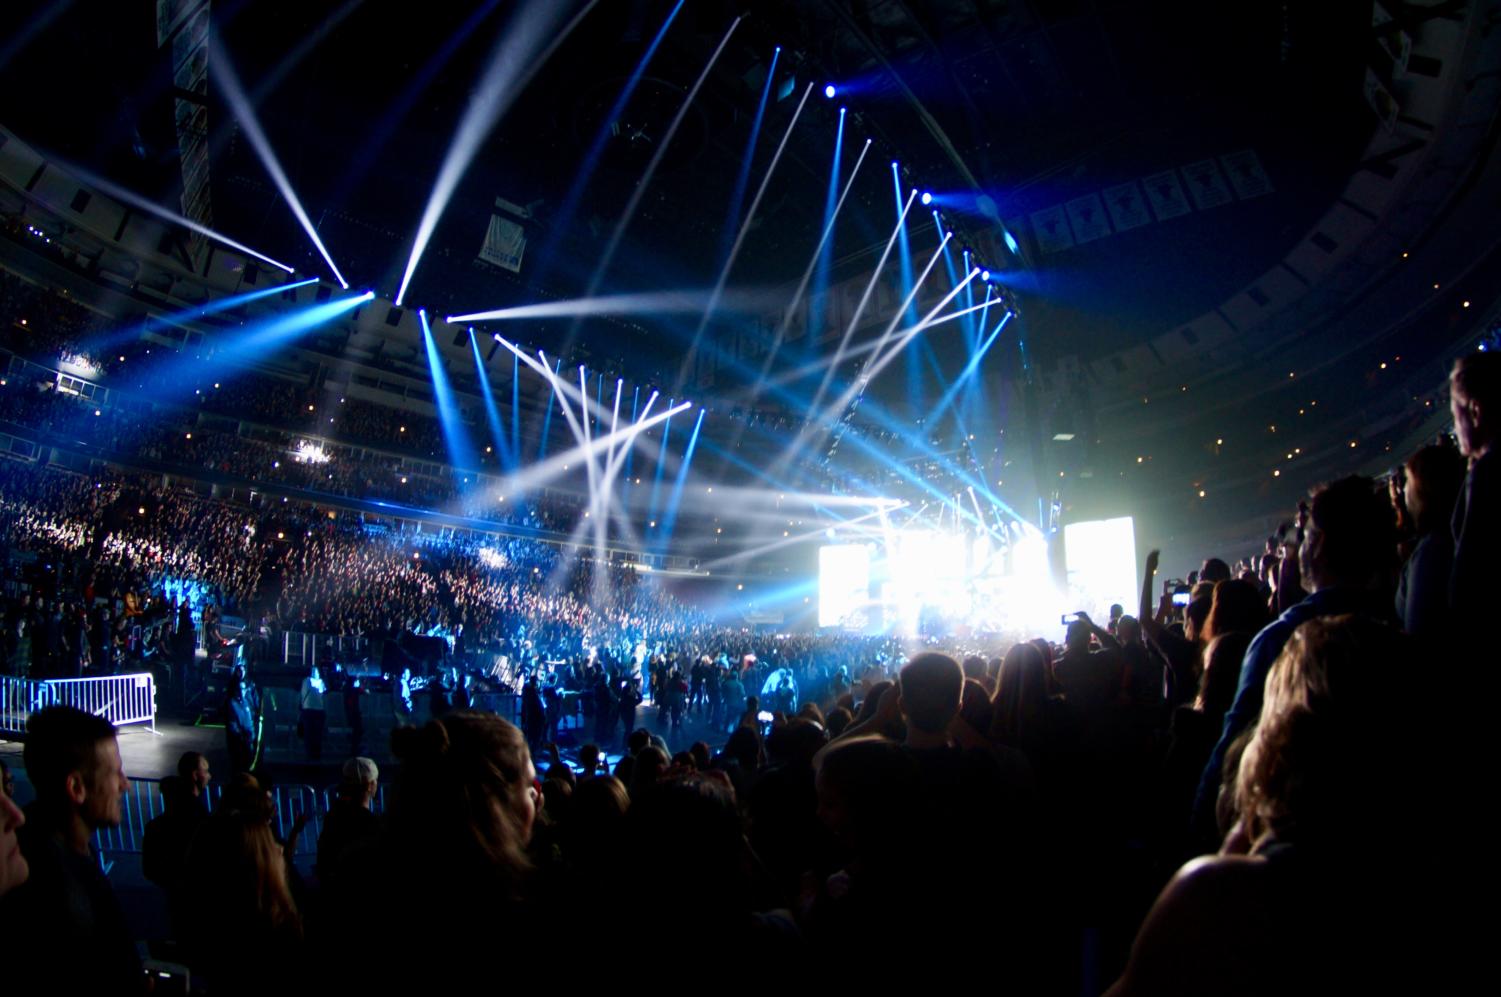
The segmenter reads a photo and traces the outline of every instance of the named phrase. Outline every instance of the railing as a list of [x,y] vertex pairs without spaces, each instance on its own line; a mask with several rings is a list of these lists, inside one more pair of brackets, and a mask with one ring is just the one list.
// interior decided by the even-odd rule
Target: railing
[[340,636],[289,631],[282,634],[282,663],[310,668],[314,665],[326,668],[337,662],[347,662],[364,658],[368,653],[369,642],[367,637],[350,635]]
[[0,676],[0,734],[24,734],[27,719],[32,712],[47,704],[45,684],[39,681],[9,676]]
[[109,720],[116,727],[145,723],[155,732],[156,707],[154,677],[149,673],[73,679],[48,680],[44,683],[46,695],[45,705],[69,705]]
[[[106,873],[113,866],[108,855],[141,854],[146,825],[166,810],[159,779],[132,779],[130,787],[122,799],[120,826],[97,830],[94,844]],[[287,840],[299,817],[305,813],[309,819],[294,843],[293,858],[315,857],[318,837],[322,834],[323,821],[336,799],[336,786],[320,790],[304,784],[286,784],[273,787],[273,829],[279,840]],[[223,790],[222,784],[214,783],[209,786],[204,799],[206,808],[211,814],[221,801]],[[373,813],[381,813],[384,808],[384,785],[379,785],[372,806]]]

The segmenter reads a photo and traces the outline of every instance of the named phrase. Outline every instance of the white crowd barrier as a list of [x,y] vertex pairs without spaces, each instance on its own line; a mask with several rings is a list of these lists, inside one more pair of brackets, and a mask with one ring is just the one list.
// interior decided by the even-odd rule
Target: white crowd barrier
[[45,683],[12,676],[0,676],[0,734],[24,734],[27,719],[31,712],[47,704]]
[[27,719],[31,713],[49,705],[69,705],[106,719],[117,727],[146,723],[155,732],[156,706],[154,676],[149,673],[134,674],[40,681],[10,677],[0,677],[0,732],[17,734],[24,733]]

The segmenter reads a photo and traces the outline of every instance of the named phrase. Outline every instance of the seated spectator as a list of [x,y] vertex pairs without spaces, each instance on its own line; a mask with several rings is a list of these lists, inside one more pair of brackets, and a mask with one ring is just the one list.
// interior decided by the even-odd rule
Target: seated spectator
[[726,934],[755,954],[756,963],[774,968],[797,954],[801,940],[789,919],[756,914],[755,898],[755,858],[743,834],[735,797],[722,775],[690,775],[664,780],[632,798],[626,826],[631,855],[639,867],[650,871],[657,888],[637,893],[639,916],[674,942],[673,964],[698,972],[723,971],[719,941]]
[[206,808],[208,789],[212,779],[211,768],[207,757],[198,751],[187,751],[179,759],[176,769],[177,777],[181,780],[188,795],[202,807]]
[[1403,567],[1396,598],[1397,613],[1406,632],[1432,640],[1447,642],[1454,636],[1449,605],[1449,583],[1453,568],[1454,540],[1451,525],[1457,500],[1466,476],[1465,460],[1458,451],[1449,446],[1429,446],[1418,451],[1405,465],[1404,502],[1417,539]]
[[1391,509],[1369,479],[1352,476],[1319,487],[1313,496],[1299,554],[1302,582],[1312,593],[1259,632],[1247,649],[1234,702],[1227,712],[1222,733],[1204,769],[1195,803],[1195,823],[1200,840],[1207,845],[1216,837],[1212,815],[1218,795],[1224,758],[1232,742],[1255,722],[1262,708],[1262,692],[1273,663],[1296,628],[1304,622],[1326,616],[1360,613],[1377,620],[1391,618],[1391,594],[1378,591],[1394,558],[1394,545],[1389,541],[1394,527]]
[[188,778],[178,775],[164,778],[160,785],[165,811],[146,825],[142,841],[142,869],[146,878],[164,890],[167,896],[168,913],[174,936],[179,938],[187,925],[184,890],[186,886],[187,857],[196,834],[208,818],[207,801],[193,792],[198,788],[192,780],[202,755],[190,751],[178,765],[179,774],[190,765]]
[[225,792],[212,816],[203,822],[192,843],[186,862],[186,906],[189,926],[184,938],[195,977],[204,976],[215,993],[259,993],[295,978],[301,967],[303,920],[292,892],[290,863],[272,828],[273,809],[270,794],[253,775],[239,774]]
[[[141,965],[125,915],[92,849],[93,836],[98,829],[118,826],[122,819],[121,800],[130,783],[124,773],[114,727],[104,719],[68,706],[50,706],[29,716],[23,759],[36,794],[17,837],[30,874],[26,882],[0,900],[0,932],[9,951],[29,954],[10,961],[10,981],[21,984],[15,992],[132,993],[142,989]],[[43,958],[42,953],[55,953],[58,958]]]
[[1410,750],[1373,758],[1371,747],[1389,742],[1391,718],[1409,715],[1411,650],[1394,630],[1354,617],[1316,618],[1298,626],[1267,678],[1264,706],[1240,760],[1233,792],[1238,823],[1221,854],[1189,862],[1162,892],[1138,934],[1126,971],[1109,993],[1115,997],[1128,995],[1411,992],[1404,975],[1421,952],[1426,976],[1435,983],[1438,972],[1416,927],[1433,912],[1410,902],[1414,874],[1429,858],[1401,828],[1416,829],[1433,814],[1421,805],[1395,818],[1395,837],[1371,834],[1371,805],[1399,787],[1410,804],[1419,803],[1422,774],[1433,759],[1424,739],[1408,740]]
[[374,837],[377,830],[378,820],[371,810],[378,791],[379,771],[375,761],[365,757],[354,757],[344,763],[336,797],[326,816],[317,843],[316,873],[320,881],[329,881],[336,877],[338,865],[351,848]]
[[392,750],[400,765],[381,841],[358,856],[350,855],[348,873],[339,877],[339,889],[328,896],[329,943],[334,951],[352,951],[374,923],[402,941],[402,958],[374,960],[351,969],[345,982],[387,988],[406,985],[442,988],[493,978],[494,962],[480,956],[502,943],[526,954],[552,927],[537,925],[530,916],[532,860],[526,854],[542,799],[526,740],[515,726],[494,715],[455,710],[420,727],[399,727],[392,734]]

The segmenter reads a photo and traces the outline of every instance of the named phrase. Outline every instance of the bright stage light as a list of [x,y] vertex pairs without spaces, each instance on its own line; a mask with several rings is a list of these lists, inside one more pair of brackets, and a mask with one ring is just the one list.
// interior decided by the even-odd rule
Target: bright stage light
[[311,440],[299,440],[293,455],[295,461],[299,463],[320,464],[328,463],[331,459],[323,445]]
[[781,296],[769,291],[723,291],[716,298],[713,292],[683,290],[679,291],[659,291],[552,301],[449,316],[444,320],[452,324],[485,321],[511,321],[525,319],[618,315],[698,313],[711,304],[740,311],[757,311],[781,300]]
[[559,31],[557,25],[566,8],[564,4],[530,3],[516,15],[491,54],[490,60],[472,95],[435,180],[416,231],[395,304],[400,306],[413,276],[445,208],[489,132],[544,63],[596,3],[591,0]]
[[343,289],[348,289],[349,285],[336,266],[292,187],[263,130],[222,46],[214,33],[209,34],[210,53],[209,66],[214,73],[225,97],[257,155],[299,223],[329,267]]
[[827,99],[832,99],[837,95],[838,91],[834,84],[830,83],[824,87],[824,94]]
[[819,550],[818,595],[819,599],[818,626],[840,626],[863,629],[867,622],[866,615],[869,599],[871,548],[864,544],[822,546]]
[[981,276],[981,280],[988,282],[991,278],[991,272],[987,269],[982,269]]
[[1008,231],[1004,231],[1004,240],[1007,246],[1013,254],[1020,255],[1020,249],[1015,237]]
[[921,196],[921,203],[926,206],[931,204],[933,200],[933,196],[931,192],[923,192]]
[[88,185],[96,188],[109,196],[164,220],[183,227],[271,265],[290,274],[296,272],[293,267],[253,250],[241,243],[188,218],[164,208],[116,184],[73,164],[52,158],[66,170]]
[[[1033,528],[1017,523],[1008,531],[913,529],[887,532],[882,543],[825,545],[819,549],[819,625],[864,629],[876,626],[887,632],[910,636],[937,625],[948,633],[963,627],[977,634],[1006,634],[1018,639],[1054,633],[1063,604],[1051,579],[1047,541]],[[879,590],[872,594],[872,582],[880,579]]]

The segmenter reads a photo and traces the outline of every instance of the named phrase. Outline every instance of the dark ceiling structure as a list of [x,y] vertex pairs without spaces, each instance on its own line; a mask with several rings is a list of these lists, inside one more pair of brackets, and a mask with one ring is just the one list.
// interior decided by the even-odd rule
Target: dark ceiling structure
[[[1388,412],[1421,405],[1439,370],[1497,297],[1496,240],[1472,226],[1494,208],[1494,100],[1495,44],[1475,4],[1136,2],[1132,0],[688,0],[675,14],[630,101],[612,118],[611,107],[675,2],[597,3],[486,138],[440,221],[409,298],[438,314],[573,297],[588,288],[602,247],[655,155],[662,159],[601,285],[612,293],[713,286],[738,219],[731,207],[767,74],[776,64],[760,138],[750,153],[753,189],[810,83],[815,88],[752,222],[729,284],[768,289],[796,283],[820,234],[839,107],[848,107],[845,169],[864,137],[872,155],[834,234],[833,277],[869,271],[895,219],[889,161],[901,162],[902,184],[933,191],[958,239],[980,250],[1021,302],[1022,319],[979,372],[992,387],[977,473],[1091,512],[1126,506],[1183,532],[1231,522],[1244,532],[1288,506],[1313,475],[1355,469],[1380,424],[1382,446],[1418,431]],[[351,283],[392,296],[434,176],[515,3],[423,5],[321,0],[279,6],[212,0],[213,22],[301,199]],[[44,148],[169,203],[181,192],[171,70],[156,45],[151,2],[6,5],[0,35],[14,39],[0,68],[5,124]],[[293,262],[315,273],[323,269],[213,85],[207,93],[215,224],[251,244],[307,254]],[[551,348],[573,340],[587,354],[650,372],[682,354],[682,331],[639,319],[533,326],[527,340]],[[910,422],[968,359],[962,339],[934,337],[932,365],[913,354],[871,389],[886,410]],[[516,275],[473,264],[496,197],[525,210],[529,256]],[[658,149],[690,88],[737,17],[741,18],[667,148]],[[954,428],[912,424],[940,452],[959,452]],[[1315,407],[1346,417],[1287,435]],[[1413,373],[1401,382],[1377,376],[1383,362]],[[1329,265],[1296,262],[1311,242]],[[580,173],[599,134],[607,136],[589,173]],[[1326,453],[1316,471],[1289,456]],[[930,252],[935,227],[912,234]]]

